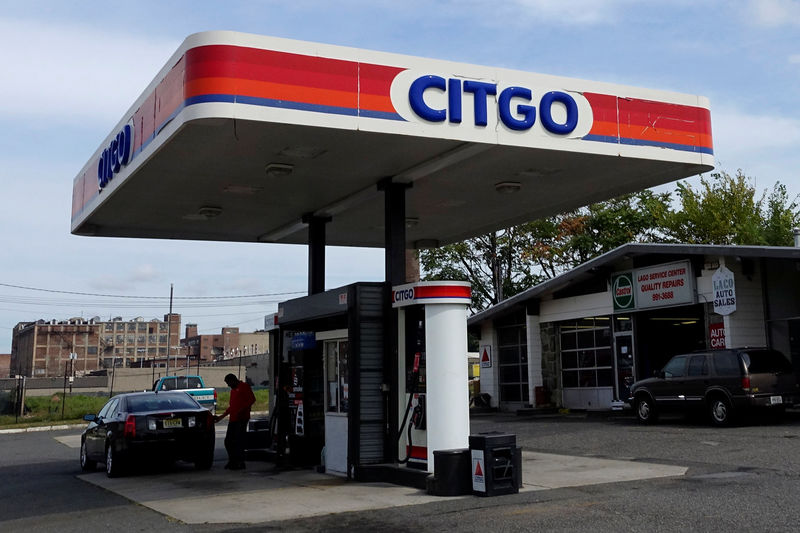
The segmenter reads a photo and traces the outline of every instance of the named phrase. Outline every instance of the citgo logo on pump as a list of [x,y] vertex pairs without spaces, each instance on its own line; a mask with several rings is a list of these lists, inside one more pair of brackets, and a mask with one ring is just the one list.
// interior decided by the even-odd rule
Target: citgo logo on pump
[[393,298],[392,303],[396,303],[401,302],[414,300],[415,296],[414,288],[409,288],[405,289],[393,291]]

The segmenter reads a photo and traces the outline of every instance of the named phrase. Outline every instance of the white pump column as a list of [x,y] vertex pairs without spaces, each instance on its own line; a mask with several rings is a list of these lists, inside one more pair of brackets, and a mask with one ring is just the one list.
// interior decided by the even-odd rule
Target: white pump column
[[412,305],[425,305],[426,396],[427,471],[434,472],[434,451],[441,450],[469,448],[469,404],[467,358],[467,321],[466,310],[470,303],[470,284],[466,282],[436,281],[432,282],[420,282],[393,287],[392,298],[392,307],[402,307]]

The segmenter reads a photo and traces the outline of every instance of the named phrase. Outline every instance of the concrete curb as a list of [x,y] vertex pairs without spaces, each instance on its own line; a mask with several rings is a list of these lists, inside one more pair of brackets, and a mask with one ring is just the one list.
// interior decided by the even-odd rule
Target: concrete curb
[[[0,429],[0,434],[13,434],[33,432],[52,431],[75,429],[82,429],[86,427],[86,423],[82,424],[65,424],[29,427],[23,428],[18,428]],[[268,410],[263,412],[253,412],[251,418],[267,418],[269,414]],[[228,420],[224,421],[217,424],[224,424]]]
[[84,424],[77,425],[73,424],[63,424],[59,425],[39,426],[22,428],[0,429],[0,434],[13,434],[33,432],[52,431],[85,428]]

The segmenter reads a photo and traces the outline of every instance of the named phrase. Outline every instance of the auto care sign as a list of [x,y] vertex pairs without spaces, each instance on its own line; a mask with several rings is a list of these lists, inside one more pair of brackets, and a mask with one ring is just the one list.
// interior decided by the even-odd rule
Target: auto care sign
[[726,345],[725,328],[724,323],[715,323],[709,325],[709,333],[710,345],[712,349],[725,349]]
[[714,298],[713,302],[714,308],[714,312],[721,315],[728,315],[736,311],[736,292],[735,287],[734,274],[724,266],[720,266],[712,276],[712,281]]
[[689,261],[681,261],[634,270],[635,303],[638,309],[659,307],[694,303],[695,299],[694,282]]

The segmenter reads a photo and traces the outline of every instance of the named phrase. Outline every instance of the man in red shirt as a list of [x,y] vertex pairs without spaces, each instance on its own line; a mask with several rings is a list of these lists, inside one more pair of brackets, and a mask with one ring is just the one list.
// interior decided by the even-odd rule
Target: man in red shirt
[[215,423],[230,415],[228,426],[224,443],[229,459],[225,469],[237,470],[245,468],[244,451],[247,427],[250,416],[250,410],[255,401],[255,397],[250,386],[245,382],[240,381],[235,374],[226,374],[224,380],[231,389],[229,406],[222,414],[215,416]]

